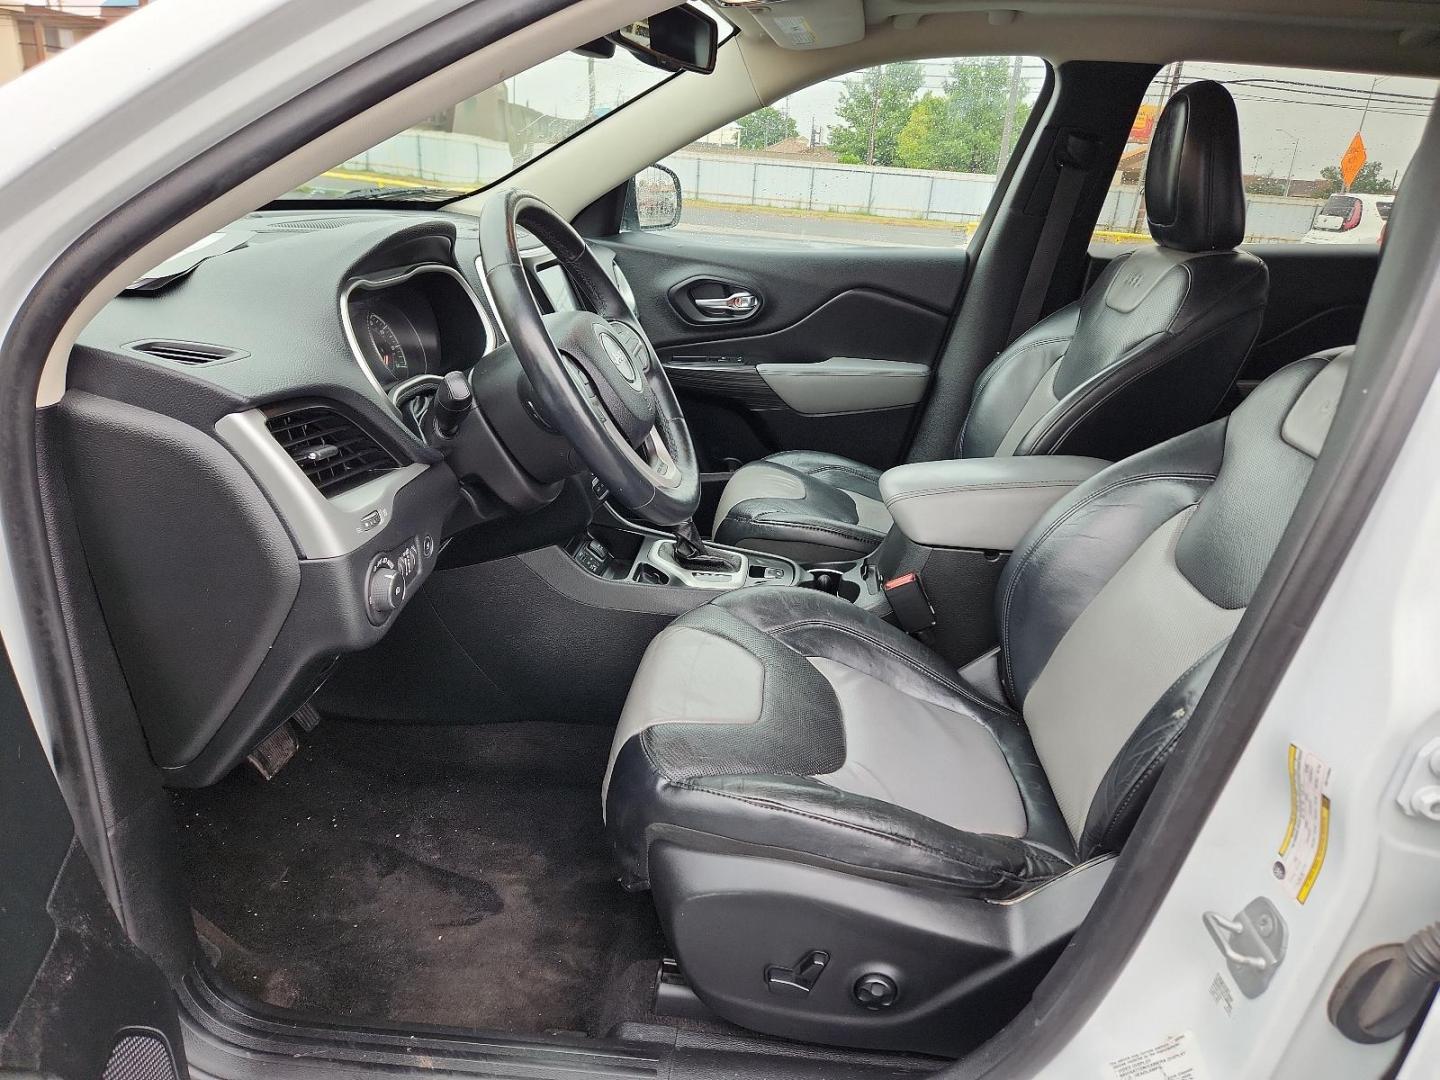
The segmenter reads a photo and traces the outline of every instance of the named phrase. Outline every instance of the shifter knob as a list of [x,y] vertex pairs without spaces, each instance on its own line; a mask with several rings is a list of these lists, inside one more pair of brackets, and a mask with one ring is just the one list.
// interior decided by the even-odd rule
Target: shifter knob
[[431,414],[434,431],[441,439],[448,440],[456,435],[466,415],[474,405],[473,392],[466,376],[457,370],[445,375],[436,392]]

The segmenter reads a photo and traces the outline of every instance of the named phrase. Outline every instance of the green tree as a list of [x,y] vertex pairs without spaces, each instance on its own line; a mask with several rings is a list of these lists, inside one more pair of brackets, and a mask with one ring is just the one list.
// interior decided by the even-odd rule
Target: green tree
[[[1369,161],[1359,170],[1349,192],[1359,194],[1393,194],[1395,189],[1391,180],[1383,175],[1383,164],[1378,161]],[[1324,191],[1325,195],[1340,193],[1345,190],[1338,166],[1331,165],[1321,169],[1321,179],[1327,182],[1328,186]]]
[[924,79],[923,66],[912,62],[901,62],[867,69],[846,81],[836,112],[840,122],[831,128],[828,144],[842,162],[887,166],[896,165],[896,146],[898,135],[909,119],[912,106]]
[[738,146],[742,149],[763,149],[783,140],[798,136],[799,132],[794,119],[769,106],[765,106],[739,119],[737,123],[739,129]]
[[[906,167],[976,173],[997,173],[1002,165],[1007,112],[1012,108],[1011,90],[1012,62],[1001,58],[954,62],[939,95],[928,95],[916,104],[897,138],[897,163]],[[1011,143],[1028,118],[1031,106],[1017,95],[1014,99],[1009,131]]]

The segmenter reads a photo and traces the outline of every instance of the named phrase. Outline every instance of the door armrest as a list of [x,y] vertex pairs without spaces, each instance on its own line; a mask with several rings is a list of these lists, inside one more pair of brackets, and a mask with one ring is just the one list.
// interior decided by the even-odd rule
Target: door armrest
[[1109,465],[1107,461],[1089,457],[1037,455],[1033,456],[959,459],[903,465],[884,472],[878,482],[883,499],[898,528],[911,542],[929,547],[1011,551],[1051,506],[1077,485]]

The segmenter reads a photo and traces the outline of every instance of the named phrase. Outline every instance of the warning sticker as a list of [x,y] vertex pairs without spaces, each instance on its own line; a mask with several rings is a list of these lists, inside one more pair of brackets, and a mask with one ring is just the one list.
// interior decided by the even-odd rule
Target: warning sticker
[[813,31],[807,20],[802,16],[772,16],[773,25],[783,33],[792,45],[803,47],[813,45],[816,39]]
[[1282,882],[1286,891],[1301,904],[1305,903],[1320,873],[1327,853],[1331,811],[1328,792],[1331,768],[1317,756],[1291,743],[1288,753],[1290,797],[1290,817],[1273,868],[1274,876]]
[[1183,1032],[1165,1039],[1156,1045],[1107,1062],[1105,1080],[1205,1080],[1206,1075],[1202,1065],[1195,1037],[1192,1032]]

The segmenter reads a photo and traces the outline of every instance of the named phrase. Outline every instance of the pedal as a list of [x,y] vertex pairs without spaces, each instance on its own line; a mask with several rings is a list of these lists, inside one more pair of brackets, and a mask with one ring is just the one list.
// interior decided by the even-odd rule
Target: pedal
[[264,738],[251,752],[246,759],[265,781],[270,781],[293,757],[300,746],[289,721],[286,721]]
[[320,724],[322,717],[319,711],[313,704],[306,702],[289,718],[307,734],[313,732]]

